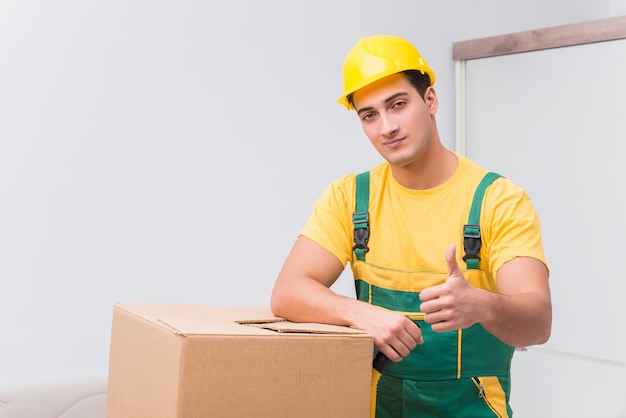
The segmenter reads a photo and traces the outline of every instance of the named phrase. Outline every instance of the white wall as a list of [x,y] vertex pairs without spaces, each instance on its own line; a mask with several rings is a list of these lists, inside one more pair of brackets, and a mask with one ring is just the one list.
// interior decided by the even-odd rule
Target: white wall
[[622,0],[611,0],[609,3],[609,12],[610,16],[621,16],[626,15],[626,3]]
[[[344,56],[359,37],[376,33],[394,33],[413,40],[437,73],[441,107],[438,122],[446,145],[454,144],[454,64],[451,58],[451,42],[611,16],[610,3],[587,0],[571,4],[567,0],[510,2],[449,0],[445,2],[376,1],[255,2],[96,0],[5,0],[0,3],[0,312],[0,387],[84,377],[107,375],[111,309],[115,302],[175,302],[214,305],[267,305],[275,276],[317,196],[332,178],[372,167],[379,159],[362,135],[356,117],[334,103],[340,91],[340,67]],[[348,292],[349,284],[342,280],[337,289]]]

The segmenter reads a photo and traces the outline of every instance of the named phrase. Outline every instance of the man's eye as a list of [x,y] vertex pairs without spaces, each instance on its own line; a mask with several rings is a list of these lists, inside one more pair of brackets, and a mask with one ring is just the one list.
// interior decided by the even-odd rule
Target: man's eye
[[371,113],[367,113],[362,115],[362,119],[363,121],[367,121],[373,118],[374,115]]
[[398,101],[393,103],[392,107],[397,108],[397,107],[401,107],[407,103],[404,101]]

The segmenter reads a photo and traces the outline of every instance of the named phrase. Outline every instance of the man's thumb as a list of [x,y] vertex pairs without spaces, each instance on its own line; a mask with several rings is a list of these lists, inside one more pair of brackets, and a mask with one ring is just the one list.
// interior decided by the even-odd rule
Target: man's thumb
[[456,275],[463,277],[462,273],[460,269],[456,260],[456,243],[452,243],[447,246],[446,252],[446,260],[448,272],[448,277]]

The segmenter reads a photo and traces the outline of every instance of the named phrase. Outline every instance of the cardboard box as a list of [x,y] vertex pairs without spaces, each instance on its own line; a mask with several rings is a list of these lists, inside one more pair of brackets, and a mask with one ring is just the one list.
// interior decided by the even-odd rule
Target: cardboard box
[[368,418],[372,372],[373,336],[348,327],[292,323],[273,316],[269,308],[231,308],[181,304],[116,304],[113,313],[106,418],[193,418],[197,417],[338,418]]

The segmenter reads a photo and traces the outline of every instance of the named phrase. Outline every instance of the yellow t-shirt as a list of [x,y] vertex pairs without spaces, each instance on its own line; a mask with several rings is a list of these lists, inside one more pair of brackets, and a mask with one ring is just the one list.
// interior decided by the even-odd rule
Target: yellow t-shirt
[[[370,171],[370,186],[369,211],[370,226],[369,251],[366,255],[366,262],[380,267],[406,271],[446,272],[445,251],[450,242],[457,243],[457,260],[461,269],[465,269],[463,245],[463,226],[467,223],[473,196],[477,186],[487,170],[463,156],[455,154],[459,163],[455,174],[442,185],[426,190],[412,190],[401,186],[393,177],[388,163],[382,163]],[[546,264],[542,245],[540,221],[526,192],[507,178],[498,178],[486,191],[481,211],[480,222],[482,240],[480,268],[493,280],[499,268],[508,261],[519,256],[536,258]],[[335,255],[344,266],[353,260],[353,228],[352,217],[355,207],[355,174],[351,174],[332,182],[316,202],[301,234],[311,239]]]

